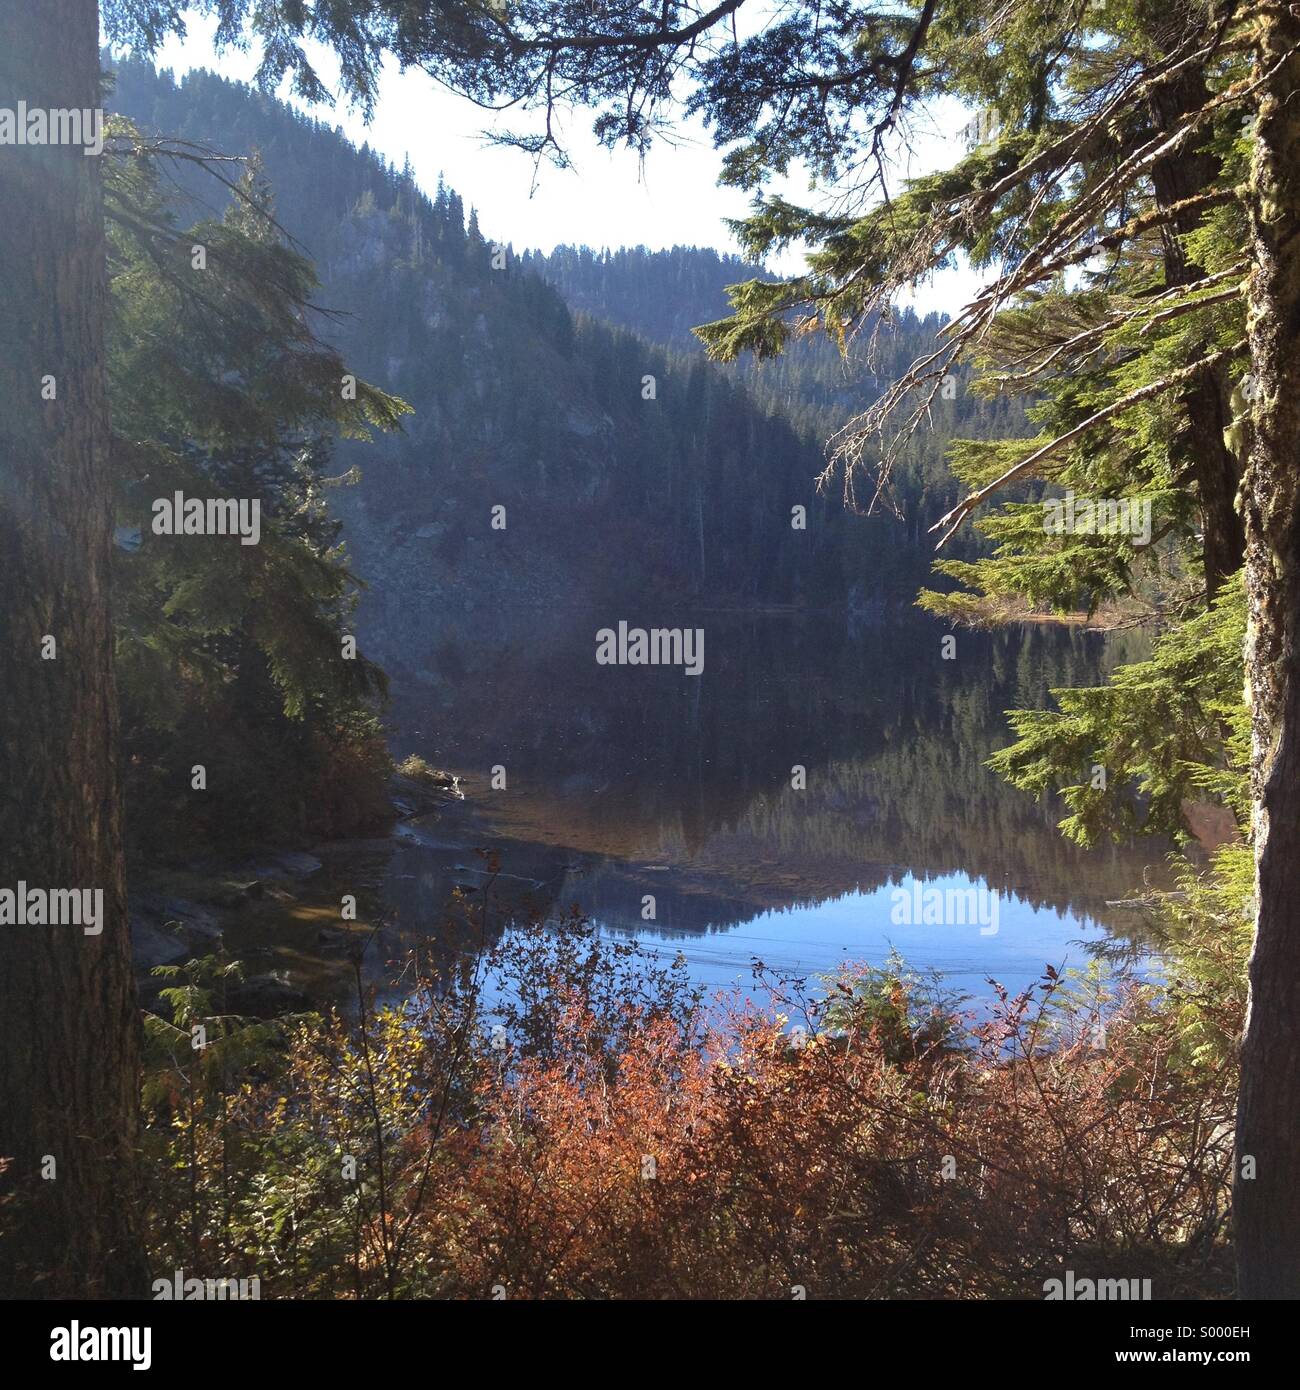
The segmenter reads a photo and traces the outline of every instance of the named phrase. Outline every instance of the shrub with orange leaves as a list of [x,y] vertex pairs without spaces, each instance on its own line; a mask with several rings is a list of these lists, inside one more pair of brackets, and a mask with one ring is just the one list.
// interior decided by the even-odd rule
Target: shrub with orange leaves
[[1056,1007],[1063,985],[1053,972],[1016,999],[1000,992],[992,1016],[978,1023],[934,1002],[904,970],[851,967],[821,996],[769,979],[754,999],[701,1000],[679,964],[664,968],[574,922],[516,932],[468,969],[424,973],[405,1005],[300,1025],[288,1040],[282,1073],[242,1085],[225,1112],[224,1160],[236,1169],[229,1238],[261,1276],[265,1295],[545,1298],[1042,1297],[1043,1282],[1070,1267],[1079,1276],[1151,1278],[1156,1298],[1228,1293],[1226,1234],[1234,1079],[1229,1065],[1180,1066],[1174,1024],[1150,987],[1132,984],[1110,1001],[1102,1039],[1092,1021]]

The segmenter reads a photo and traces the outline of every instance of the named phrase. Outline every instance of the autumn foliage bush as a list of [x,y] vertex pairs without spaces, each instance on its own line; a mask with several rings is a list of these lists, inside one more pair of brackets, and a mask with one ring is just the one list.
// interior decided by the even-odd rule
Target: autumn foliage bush
[[1130,984],[1088,1004],[1050,968],[1037,986],[978,1020],[963,1016],[900,966],[846,968],[828,990],[772,979],[759,969],[752,996],[707,1001],[689,986],[681,961],[666,968],[576,922],[516,929],[491,951],[442,969],[412,970],[405,1003],[376,1010],[362,987],[354,1014],[286,1022],[268,1047],[264,1024],[224,1017],[216,1032],[233,1049],[245,1027],[264,1030],[231,1064],[212,1066],[199,1086],[176,1080],[192,1061],[172,1050],[172,1087],[154,1088],[150,1140],[162,1160],[152,1219],[156,1263],[205,1275],[259,1275],[264,1296],[518,1298],[1040,1297],[1049,1277],[1151,1278],[1154,1297],[1226,1295],[1231,1289],[1225,1241],[1235,1077],[1228,1057],[1187,1060],[1179,1044],[1180,1015],[1154,986]]

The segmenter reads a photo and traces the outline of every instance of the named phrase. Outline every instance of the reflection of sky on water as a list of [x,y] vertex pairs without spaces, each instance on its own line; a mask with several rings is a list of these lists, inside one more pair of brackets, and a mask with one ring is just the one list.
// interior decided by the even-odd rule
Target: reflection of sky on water
[[[645,952],[669,961],[679,952],[685,957],[692,980],[710,989],[746,988],[751,982],[750,961],[755,956],[779,976],[824,976],[850,960],[880,965],[894,949],[917,973],[939,972],[947,987],[976,999],[989,997],[988,976],[1014,993],[1039,980],[1047,963],[1059,970],[1085,967],[1090,959],[1082,943],[1105,939],[1105,930],[1091,919],[1030,903],[1004,891],[998,894],[997,933],[982,934],[979,922],[942,925],[891,921],[895,887],[911,892],[915,881],[910,874],[893,886],[852,893],[815,905],[765,912],[723,933],[671,932],[671,922],[657,923],[658,934],[638,933],[638,939]],[[924,881],[924,887],[941,890],[988,889],[982,881],[955,874]]]

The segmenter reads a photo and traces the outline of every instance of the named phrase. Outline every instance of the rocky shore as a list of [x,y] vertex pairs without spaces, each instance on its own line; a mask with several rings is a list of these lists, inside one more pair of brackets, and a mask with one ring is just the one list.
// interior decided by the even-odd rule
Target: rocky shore
[[[224,949],[244,960],[247,953],[231,949],[230,934],[252,924],[287,926],[298,939],[297,950],[320,958],[324,970],[346,958],[350,934],[344,924],[325,920],[339,916],[322,905],[330,899],[331,864],[385,860],[405,822],[429,815],[461,794],[457,778],[409,759],[389,781],[392,816],[385,834],[366,839],[324,842],[306,849],[275,849],[253,859],[221,863],[201,860],[180,866],[152,866],[133,874],[128,900],[134,962],[142,1005],[153,1009],[166,982],[153,974],[154,968],[212,954]],[[225,1003],[231,1011],[261,1017],[313,1007],[313,996],[288,979],[286,970],[250,971],[244,980],[231,984]],[[268,958],[274,952],[264,948],[251,954]],[[377,886],[377,879],[361,879],[362,886]],[[267,962],[246,960],[251,968]]]

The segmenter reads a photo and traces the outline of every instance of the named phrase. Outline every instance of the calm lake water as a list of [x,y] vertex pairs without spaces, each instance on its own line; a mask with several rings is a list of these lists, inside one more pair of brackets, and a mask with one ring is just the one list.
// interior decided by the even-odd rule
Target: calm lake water
[[[495,935],[517,914],[583,912],[608,932],[635,937],[656,954],[683,954],[694,979],[712,988],[749,983],[754,957],[783,972],[819,975],[849,959],[880,963],[892,949],[975,999],[987,998],[990,975],[1014,991],[1041,977],[1044,966],[1085,966],[1088,945],[1135,929],[1134,913],[1105,906],[1130,894],[1165,851],[1159,843],[1084,852],[1056,832],[1061,807],[1006,787],[983,763],[1008,737],[1006,709],[1047,705],[1052,686],[1098,683],[1112,664],[1138,654],[1083,630],[1030,627],[993,634],[957,633],[954,659],[941,655],[946,627],[918,617],[866,622],[845,615],[701,613],[639,616],[641,624],[705,629],[705,670],[596,665],[596,629],[617,621],[596,613],[515,642],[444,644],[416,682],[398,675],[393,709],[400,754],[414,751],[462,776],[466,800],[400,828],[393,848],[373,864],[371,887],[390,922],[382,944],[389,959],[412,941],[460,952],[478,935],[469,926],[488,875],[477,849],[500,856],[489,921]],[[985,917],[963,922],[907,922],[894,890],[928,887],[979,890]],[[492,788],[492,768],[505,769],[505,788]],[[465,902],[447,908],[458,886]],[[995,924],[986,911],[997,894]]]

